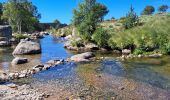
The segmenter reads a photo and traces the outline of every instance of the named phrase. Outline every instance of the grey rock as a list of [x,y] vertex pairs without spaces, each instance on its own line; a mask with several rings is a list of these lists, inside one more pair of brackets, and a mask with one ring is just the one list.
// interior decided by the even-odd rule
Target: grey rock
[[13,55],[17,55],[28,54],[37,54],[41,53],[41,47],[39,43],[31,41],[26,41],[24,40],[20,42],[17,46],[13,52]]
[[90,60],[88,59],[94,57],[94,54],[91,52],[88,52],[84,53],[75,55],[70,58],[71,61],[80,62],[86,62]]
[[130,54],[131,52],[131,50],[129,49],[123,49],[122,52],[122,54]]
[[85,49],[90,50],[98,50],[99,48],[96,44],[92,43],[89,43],[85,45]]
[[4,26],[0,25],[0,37],[4,37],[8,39],[9,41],[11,39],[12,35],[12,28],[11,27],[7,25],[2,25]]
[[15,57],[17,58],[13,59],[12,64],[16,65],[17,64],[23,64],[28,62],[28,59],[27,58],[23,58]]

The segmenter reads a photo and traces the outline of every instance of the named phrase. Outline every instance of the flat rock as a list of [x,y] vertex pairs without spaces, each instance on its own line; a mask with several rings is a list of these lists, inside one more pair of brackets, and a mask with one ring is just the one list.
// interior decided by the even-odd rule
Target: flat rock
[[75,55],[70,58],[71,61],[80,62],[85,62],[89,61],[90,58],[94,57],[94,54],[91,52],[88,52],[84,53]]

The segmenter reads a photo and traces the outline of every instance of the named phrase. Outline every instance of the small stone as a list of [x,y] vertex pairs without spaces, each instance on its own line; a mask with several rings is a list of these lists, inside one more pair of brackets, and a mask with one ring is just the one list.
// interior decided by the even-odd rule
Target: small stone
[[19,78],[23,78],[26,77],[26,74],[23,73],[19,75]]

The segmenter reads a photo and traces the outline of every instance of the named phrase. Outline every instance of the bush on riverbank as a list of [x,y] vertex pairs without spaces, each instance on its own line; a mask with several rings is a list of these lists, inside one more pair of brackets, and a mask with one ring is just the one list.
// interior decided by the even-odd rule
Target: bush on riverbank
[[14,37],[17,41],[21,41],[19,40],[24,39],[30,37],[20,33],[16,33],[14,36]]
[[[114,49],[116,48],[125,49],[134,49],[134,53],[137,54],[141,54],[145,52],[155,51],[156,50],[157,52],[166,53],[164,54],[170,53],[170,37],[169,39],[170,33],[170,24],[169,26],[170,20],[170,15],[168,14],[163,14],[161,15],[155,15],[150,18],[150,16],[142,16],[141,19],[140,17],[141,23],[143,19],[147,19],[148,21],[143,22],[143,24],[142,26],[138,26],[130,29],[124,30],[118,32],[114,32],[111,34],[112,36],[109,40],[109,46]],[[146,18],[148,17],[149,19]]]
[[53,28],[52,28],[48,30],[47,31],[53,34],[58,37],[64,37],[70,35],[72,35],[73,27],[74,26],[67,26],[65,27],[57,29]]
[[105,29],[100,26],[101,27],[98,27],[92,36],[92,40],[100,47],[107,47],[108,45],[108,43],[107,42],[110,37],[110,35]]

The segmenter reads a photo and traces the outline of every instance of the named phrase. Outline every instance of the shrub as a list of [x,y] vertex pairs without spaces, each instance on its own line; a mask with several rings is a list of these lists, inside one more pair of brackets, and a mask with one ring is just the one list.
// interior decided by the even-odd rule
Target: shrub
[[113,25],[110,25],[109,28],[113,28]]
[[72,40],[71,43],[72,46],[75,47],[83,47],[84,45],[83,46],[83,41],[81,40]]
[[110,36],[105,29],[104,30],[101,26],[99,27],[98,27],[92,36],[92,40],[96,42],[98,46],[103,47],[107,47],[108,45],[107,41],[109,40]]
[[144,51],[140,49],[135,49],[133,52],[133,54],[137,55],[145,53],[144,52]]
[[22,39],[28,38],[29,37],[25,35],[20,33],[16,33],[14,36],[14,38],[15,38],[19,41]]
[[166,53],[170,53],[170,34],[170,24],[169,26],[170,20],[170,15],[166,14],[162,14],[164,15],[156,15],[151,18],[150,18],[141,26],[137,26],[130,29],[124,30],[122,30],[118,32],[113,32],[111,35],[111,37],[108,42],[110,47],[115,48],[119,48],[121,49],[131,47],[135,47],[134,53],[137,54],[149,52],[155,52],[156,49],[158,51],[165,54]]

